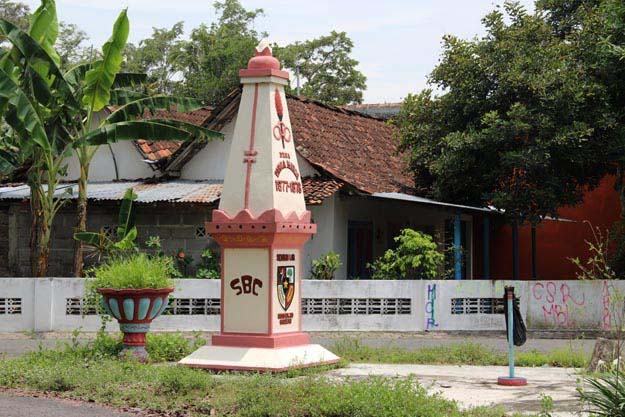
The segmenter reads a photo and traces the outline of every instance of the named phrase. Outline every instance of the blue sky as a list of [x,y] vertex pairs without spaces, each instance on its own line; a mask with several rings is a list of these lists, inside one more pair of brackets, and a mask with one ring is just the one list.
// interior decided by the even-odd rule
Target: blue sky
[[[484,33],[480,18],[502,1],[484,0],[307,0],[240,0],[247,9],[263,8],[266,15],[257,22],[257,30],[269,32],[269,41],[282,43],[313,38],[334,30],[346,31],[356,44],[352,55],[360,62],[359,68],[367,77],[368,88],[364,95],[365,102],[372,103],[399,101],[409,93],[418,91],[426,86],[427,74],[432,70],[439,58],[442,35],[449,33],[466,38]],[[153,27],[170,27],[178,21],[184,21],[187,31],[200,24],[214,22],[215,16],[211,1],[193,0],[56,0],[60,20],[77,24],[88,33],[91,42],[99,46],[108,38],[113,22],[121,9],[127,6],[131,25],[130,41],[136,42],[150,35]],[[34,10],[39,4],[39,0],[25,0]],[[522,4],[531,7],[532,0],[521,0]]]

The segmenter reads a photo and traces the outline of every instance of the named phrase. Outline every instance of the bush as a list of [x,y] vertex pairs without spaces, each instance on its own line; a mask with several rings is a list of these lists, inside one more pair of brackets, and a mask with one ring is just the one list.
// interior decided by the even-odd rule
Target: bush
[[321,280],[330,280],[334,279],[334,272],[341,266],[339,254],[331,251],[326,254],[320,257],[320,259],[312,261],[312,266],[310,279]]
[[100,266],[94,269],[95,279],[89,282],[89,288],[137,289],[147,288],[154,289],[173,287],[171,264],[167,259],[156,257],[152,258],[145,254],[141,253],[127,258],[115,258]]
[[398,237],[393,238],[398,244],[398,248],[387,250],[381,258],[368,265],[372,272],[372,279],[435,279],[439,274],[444,261],[444,254],[439,251],[437,243],[433,241],[432,236],[410,229],[403,229]]

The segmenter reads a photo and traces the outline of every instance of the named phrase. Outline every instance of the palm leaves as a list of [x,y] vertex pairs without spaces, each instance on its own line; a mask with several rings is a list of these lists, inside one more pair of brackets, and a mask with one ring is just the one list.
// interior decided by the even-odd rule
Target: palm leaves
[[585,402],[592,408],[588,410],[595,416],[616,417],[625,417],[625,375],[618,369],[612,369],[606,373],[598,376],[585,377],[584,380],[588,385],[588,389],[579,389],[581,398]]

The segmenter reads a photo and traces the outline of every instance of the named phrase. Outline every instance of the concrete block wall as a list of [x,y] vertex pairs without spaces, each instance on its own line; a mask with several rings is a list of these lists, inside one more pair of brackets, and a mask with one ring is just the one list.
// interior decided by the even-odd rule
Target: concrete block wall
[[[210,220],[212,207],[204,205],[178,205],[167,203],[135,204],[135,224],[138,230],[137,244],[143,248],[149,236],[159,236],[166,254],[181,250],[194,259],[194,264],[199,262],[201,252],[208,247],[217,250],[217,245],[207,236],[197,235],[198,228],[204,227],[204,222]],[[31,220],[28,203],[13,203],[4,210],[0,209],[0,276],[27,276],[31,275],[29,241]],[[56,216],[52,231],[51,253],[49,259],[48,276],[72,276],[73,254],[75,242],[73,238],[76,222],[75,204],[69,202]],[[112,228],[112,233],[116,233],[119,202],[102,202],[99,204],[90,206],[88,210],[87,231],[98,231],[104,227]],[[85,256],[86,267],[92,266],[96,258]],[[12,220],[15,224],[13,232],[8,225]],[[189,275],[195,274],[195,268],[190,268]],[[10,240],[12,234],[20,238]]]
[[[612,330],[618,325],[624,308],[625,282],[617,281],[348,281],[305,281],[302,286],[303,330],[314,331],[503,331],[505,327],[504,316],[498,312],[495,304],[501,302],[504,285],[514,285],[523,317],[529,330],[580,331]],[[69,331],[80,328],[86,331],[97,331],[102,321],[95,315],[81,315],[80,299],[84,294],[85,279],[67,278],[0,278],[0,332],[34,331]],[[220,280],[183,279],[176,280],[172,303],[168,312],[153,323],[153,330],[172,331],[219,331]],[[109,330],[117,330],[117,325],[110,322]]]

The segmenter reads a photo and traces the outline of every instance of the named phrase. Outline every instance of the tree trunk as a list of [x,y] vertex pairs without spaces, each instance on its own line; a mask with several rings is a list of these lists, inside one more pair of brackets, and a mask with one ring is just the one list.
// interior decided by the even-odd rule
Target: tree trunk
[[598,338],[596,342],[588,368],[588,372],[599,372],[609,368],[614,360],[618,357],[618,340],[611,340],[603,338]]
[[41,217],[41,203],[37,193],[34,189],[32,184],[29,184],[31,189],[30,212],[31,221],[29,246],[30,252],[30,266],[32,276],[37,276],[38,266],[38,261],[40,253],[40,246],[39,246],[41,231],[40,223]]
[[48,224],[45,220],[40,221],[41,227],[40,239],[38,244],[39,248],[39,253],[37,261],[37,266],[36,277],[45,277],[47,274],[48,264],[48,260],[50,249],[50,228]]
[[[75,232],[82,232],[86,231],[87,207],[87,178],[88,166],[81,166],[81,174],[78,185],[77,221]],[[84,248],[83,243],[79,241],[75,241],[73,265],[73,269],[75,277],[84,277]]]

